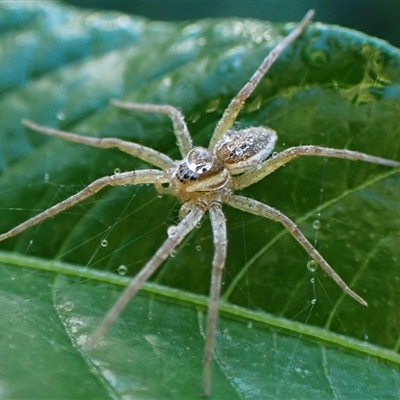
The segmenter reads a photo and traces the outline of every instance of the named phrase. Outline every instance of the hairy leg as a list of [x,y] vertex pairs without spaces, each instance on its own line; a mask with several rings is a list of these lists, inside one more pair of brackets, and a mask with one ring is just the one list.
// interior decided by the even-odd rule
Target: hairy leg
[[138,111],[149,113],[164,114],[169,116],[172,121],[173,125],[174,132],[177,139],[177,143],[181,154],[183,158],[186,157],[187,153],[193,148],[192,140],[189,134],[188,129],[184,120],[182,113],[176,108],[172,106],[168,105],[145,104],[137,103],[125,102],[113,99],[110,103],[122,109]]
[[315,14],[313,10],[310,10],[292,32],[289,34],[273,48],[265,58],[259,67],[250,79],[239,92],[231,101],[217,125],[210,142],[209,149],[211,152],[217,143],[225,132],[232,127],[247,98],[249,97],[269,69],[280,55],[295,39],[299,37]]
[[128,287],[127,287],[113,306],[108,312],[97,329],[90,338],[87,347],[89,349],[93,347],[104,334],[112,323],[120,314],[124,309],[130,300],[138,291],[141,287],[164,261],[169,257],[171,253],[195,227],[204,215],[204,211],[198,208],[193,208],[175,228],[173,235],[169,235],[162,245],[136,276],[132,280]]
[[312,245],[297,227],[295,223],[282,213],[272,207],[266,205],[255,200],[241,196],[234,195],[226,202],[231,206],[241,210],[273,220],[282,224],[288,231],[307,252],[316,263],[320,265],[329,276],[337,283],[339,287],[361,304],[367,307],[367,302],[354,292],[347,285]]
[[362,161],[370,163],[382,165],[390,167],[400,167],[400,162],[370,155],[364,153],[348,150],[334,149],[311,145],[288,148],[263,162],[259,167],[234,178],[234,186],[235,190],[242,189],[257,182],[292,160],[300,156],[316,156],[336,158],[358,161]]
[[214,250],[214,256],[212,266],[212,270],[208,310],[206,334],[206,342],[204,356],[203,379],[203,390],[205,395],[209,396],[211,388],[211,364],[215,339],[215,335],[218,317],[218,306],[222,282],[222,276],[226,258],[227,246],[227,240],[226,223],[224,215],[219,204],[210,208],[210,214],[213,234]]
[[148,147],[115,138],[97,138],[79,135],[69,132],[43,126],[35,123],[29,120],[24,119],[22,122],[25,126],[37,132],[72,142],[100,148],[117,148],[122,151],[138,158],[162,169],[167,169],[175,166],[175,162],[166,155]]
[[0,235],[0,241],[1,241],[14,236],[31,227],[49,218],[54,216],[93,195],[105,187],[110,186],[135,185],[140,184],[154,184],[155,182],[163,177],[163,172],[158,170],[150,170],[133,171],[117,174],[100,178],[91,183],[91,184],[82,190],[39,214],[13,228],[7,232]]

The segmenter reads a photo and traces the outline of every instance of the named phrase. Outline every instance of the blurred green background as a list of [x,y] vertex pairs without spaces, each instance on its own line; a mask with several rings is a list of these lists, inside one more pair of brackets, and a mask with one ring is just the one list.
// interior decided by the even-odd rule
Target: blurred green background
[[83,7],[117,10],[158,20],[183,20],[213,17],[228,17],[253,18],[274,21],[298,21],[308,9],[312,8],[317,11],[316,20],[331,24],[336,24],[355,29],[386,40],[400,48],[400,0],[362,1],[333,1],[329,0],[311,1],[297,1],[243,0],[239,1],[223,0],[138,0],[131,1],[119,0],[103,0],[99,1],[87,0],[69,0],[68,3]]

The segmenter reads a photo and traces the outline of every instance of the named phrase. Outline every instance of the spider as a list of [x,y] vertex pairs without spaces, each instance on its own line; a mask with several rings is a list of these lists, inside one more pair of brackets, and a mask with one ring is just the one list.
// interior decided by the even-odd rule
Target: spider
[[25,126],[37,132],[73,142],[101,148],[115,147],[156,167],[142,170],[117,173],[97,179],[81,191],[26,221],[0,236],[1,241],[13,236],[69,208],[108,186],[153,184],[158,192],[175,196],[182,205],[180,209],[180,221],[173,229],[169,229],[167,238],[153,256],[133,279],[90,338],[88,348],[93,347],[142,286],[200,221],[207,211],[210,216],[213,237],[214,251],[209,298],[203,367],[203,392],[208,397],[211,387],[211,365],[218,315],[218,309],[223,271],[227,252],[227,233],[225,217],[222,211],[222,204],[281,223],[306,251],[343,290],[362,305],[367,307],[367,302],[352,290],[345,283],[288,217],[276,209],[260,202],[234,193],[259,181],[290,161],[300,156],[318,156],[357,160],[393,167],[400,166],[398,162],[353,151],[327,148],[310,145],[304,145],[288,148],[279,153],[272,153],[277,139],[277,133],[268,127],[253,127],[237,130],[232,127],[246,100],[278,57],[304,30],[314,16],[314,11],[310,10],[302,20],[264,59],[253,75],[234,98],[224,112],[213,133],[208,148],[194,146],[181,112],[173,106],[135,103],[112,100],[112,104],[123,109],[149,113],[165,114],[171,119],[182,159],[177,162],[166,155],[147,147],[115,138],[91,138],[42,126],[28,120],[22,120]]

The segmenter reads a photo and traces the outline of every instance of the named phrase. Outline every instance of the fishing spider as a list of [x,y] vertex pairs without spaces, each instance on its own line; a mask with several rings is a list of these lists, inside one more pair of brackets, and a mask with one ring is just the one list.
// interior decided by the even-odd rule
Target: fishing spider
[[168,237],[154,255],[134,278],[108,313],[89,341],[88,348],[93,347],[140,288],[200,221],[207,210],[210,215],[214,247],[205,344],[203,375],[203,388],[205,396],[210,394],[211,364],[217,322],[222,276],[227,250],[226,221],[220,205],[224,203],[237,209],[280,222],[307,252],[342,289],[361,304],[367,306],[367,302],[349,288],[289,218],[276,209],[252,199],[233,193],[259,181],[298,156],[321,156],[363,161],[393,167],[400,166],[398,162],[353,151],[333,149],[310,145],[292,147],[270,157],[278,136],[272,129],[265,127],[253,127],[237,130],[231,128],[244,103],[277,58],[303,31],[314,15],[314,11],[309,11],[297,27],[268,54],[250,79],[232,100],[215,128],[208,148],[194,147],[183,117],[179,110],[169,105],[138,104],[112,100],[112,104],[123,109],[152,113],[165,114],[171,119],[182,160],[177,162],[166,155],[147,147],[115,138],[92,138],[41,126],[27,120],[22,121],[25,126],[40,133],[91,146],[103,148],[115,147],[158,168],[118,173],[98,179],[81,191],[1,235],[0,241],[13,236],[69,208],[108,186],[153,184],[158,192],[173,195],[181,202],[180,221],[176,227],[168,232]]

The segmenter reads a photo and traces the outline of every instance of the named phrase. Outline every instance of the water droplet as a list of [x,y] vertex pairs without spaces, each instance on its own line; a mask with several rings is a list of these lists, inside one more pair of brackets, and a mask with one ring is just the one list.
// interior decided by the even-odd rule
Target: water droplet
[[241,157],[243,154],[243,149],[239,147],[237,148],[235,148],[234,152],[236,156]]
[[117,175],[118,175],[122,172],[121,171],[119,168],[115,168],[114,170],[114,174]]
[[44,181],[47,182],[49,182],[49,174],[47,173],[45,173],[44,177]]
[[172,250],[170,253],[170,257],[173,258],[175,257],[177,253],[176,250]]
[[70,301],[68,301],[64,303],[63,307],[65,311],[69,312],[73,310],[74,306],[74,304]]
[[318,230],[319,228],[320,230],[321,224],[320,220],[315,220],[312,225],[314,229]]
[[107,247],[108,243],[108,242],[105,238],[103,241],[102,239],[101,246],[103,247]]
[[120,265],[117,270],[119,274],[123,276],[124,275],[128,272],[128,268],[124,265]]
[[271,156],[273,158],[275,158],[278,154],[278,152],[273,152]]
[[315,279],[313,278],[311,278],[310,281],[313,285],[315,283]]
[[318,264],[313,260],[309,260],[311,261],[308,261],[307,265],[307,269],[312,272],[315,272],[318,267]]
[[213,164],[213,158],[211,154],[205,149],[200,147],[196,147],[189,151],[186,157],[186,162],[188,169],[194,172],[198,173],[205,172],[210,170]]
[[57,115],[57,119],[61,120],[65,120],[66,116],[64,112],[58,112]]
[[197,224],[195,225],[198,230],[201,226],[201,222],[197,222],[199,223],[195,223]]
[[317,300],[316,299],[312,299],[311,302],[312,305],[315,305]]
[[196,250],[199,251],[201,251],[201,247],[199,244],[197,247],[196,245]]
[[170,237],[174,237],[176,233],[176,226],[174,225],[170,226],[169,226],[167,230],[167,235]]
[[252,323],[248,323],[247,326],[248,329],[252,329],[253,328],[253,324]]
[[161,199],[163,196],[163,194],[162,193],[158,193],[157,196],[157,198]]

